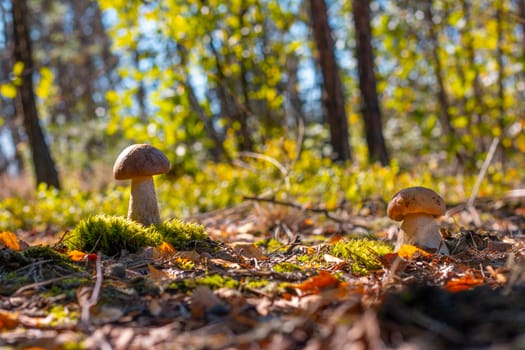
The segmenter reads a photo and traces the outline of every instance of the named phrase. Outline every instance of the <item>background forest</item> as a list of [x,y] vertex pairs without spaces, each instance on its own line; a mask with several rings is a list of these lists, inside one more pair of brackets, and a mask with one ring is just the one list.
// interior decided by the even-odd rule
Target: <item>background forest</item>
[[490,163],[479,196],[496,195],[523,185],[525,141],[525,0],[461,1],[442,0],[354,1],[308,0],[267,1],[244,0],[176,1],[0,0],[0,161],[1,185],[0,230],[35,227],[72,226],[83,216],[95,212],[125,214],[127,191],[118,191],[110,171],[120,149],[132,143],[149,143],[164,151],[172,163],[172,171],[157,184],[163,217],[184,216],[236,204],[248,196],[291,199],[298,203],[334,210],[349,202],[358,205],[365,197],[386,200],[404,186],[418,184],[435,188],[450,202],[464,201],[473,193],[474,183],[490,149]]

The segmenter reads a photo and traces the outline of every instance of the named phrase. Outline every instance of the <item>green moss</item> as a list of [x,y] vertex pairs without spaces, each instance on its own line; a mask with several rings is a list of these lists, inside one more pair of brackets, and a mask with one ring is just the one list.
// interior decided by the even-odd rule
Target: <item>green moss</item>
[[288,262],[282,262],[277,264],[271,269],[276,272],[283,273],[299,271],[302,269],[296,264],[295,264]]
[[80,316],[78,312],[69,310],[69,309],[62,305],[56,305],[51,307],[51,308],[48,312],[49,315],[52,316],[52,320],[49,326],[60,326],[76,324]]
[[230,277],[224,276],[217,274],[207,275],[203,277],[197,278],[195,281],[195,285],[197,286],[201,285],[209,287],[210,289],[227,288],[236,288],[240,285],[238,281]]
[[268,286],[269,282],[267,279],[249,279],[249,280],[244,282],[243,285],[244,288],[251,289],[260,289],[265,287]]
[[135,222],[124,218],[116,216],[96,215],[80,221],[78,225],[69,233],[64,242],[71,251],[75,249],[87,252],[95,252],[100,251],[107,255],[114,255],[119,254],[122,250],[126,250],[132,253],[136,252],[142,247],[159,245],[162,241],[160,234],[154,230],[150,230]]
[[377,258],[377,256],[383,255],[392,252],[393,248],[390,244],[380,241],[367,238],[363,238],[359,239],[342,240],[334,244],[331,248],[331,254],[342,259],[349,260],[349,262],[353,272],[357,274],[367,274],[369,271],[381,268],[381,264]]
[[191,242],[206,239],[207,235],[204,226],[192,223],[185,223],[179,220],[173,220],[161,224],[157,226],[146,227],[131,220],[121,217],[116,216],[96,215],[81,221],[69,234],[65,240],[66,246],[71,250],[75,249],[87,252],[93,252],[100,251],[107,255],[114,255],[119,254],[123,249],[133,253],[137,252],[141,248],[148,246],[157,246],[163,241],[170,243],[177,249],[185,249]]
[[193,279],[186,279],[177,281],[173,281],[169,283],[165,290],[174,293],[182,292],[186,292],[190,291],[194,289],[198,286],[206,286],[213,290],[221,288],[231,288],[235,289],[239,287],[240,282],[230,277],[224,276],[217,274],[211,274],[207,275]]
[[149,231],[157,232],[162,236],[163,240],[171,244],[177,249],[186,249],[192,242],[204,240],[208,238],[208,236],[203,225],[192,223],[187,223],[177,219],[174,219],[163,223],[155,227],[150,227]]
[[256,245],[255,246],[264,248],[268,253],[277,252],[285,252],[288,248],[288,247],[284,245],[277,240],[273,238],[269,238],[267,239],[261,240],[254,243]]

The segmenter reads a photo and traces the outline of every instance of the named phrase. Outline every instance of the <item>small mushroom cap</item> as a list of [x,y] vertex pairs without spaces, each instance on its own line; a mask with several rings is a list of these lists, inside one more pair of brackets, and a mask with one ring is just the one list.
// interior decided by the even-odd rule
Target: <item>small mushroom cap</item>
[[446,205],[442,197],[434,191],[428,188],[422,187],[411,187],[402,190],[393,196],[387,207],[387,214],[392,220],[401,221],[406,215],[413,214],[426,214],[438,217],[444,215],[446,211]]
[[124,180],[136,177],[152,176],[154,175],[163,174],[169,171],[170,167],[169,161],[161,151],[154,147],[148,144],[135,144],[127,147],[120,153],[115,162],[113,169],[113,175],[116,180]]

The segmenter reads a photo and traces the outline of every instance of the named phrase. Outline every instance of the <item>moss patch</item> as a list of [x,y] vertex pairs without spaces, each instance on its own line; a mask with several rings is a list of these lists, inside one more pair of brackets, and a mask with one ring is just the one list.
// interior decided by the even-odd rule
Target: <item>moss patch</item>
[[96,215],[83,220],[69,233],[64,242],[71,251],[75,249],[87,252],[93,252],[100,251],[107,255],[118,255],[122,250],[126,250],[132,253],[136,252],[142,247],[159,245],[162,240],[159,233],[152,232],[143,226],[135,222],[122,217],[114,216]]
[[354,274],[366,274],[373,270],[377,270],[382,266],[377,257],[392,252],[393,248],[390,244],[377,240],[366,238],[358,238],[360,239],[342,240],[333,245],[330,250],[331,254],[342,259],[348,260]]
[[204,226],[192,223],[186,223],[179,220],[172,220],[156,226],[145,227],[140,224],[122,217],[101,215],[97,215],[81,221],[68,235],[65,240],[66,247],[71,250],[77,249],[86,252],[91,252],[100,251],[104,254],[112,256],[118,254],[123,250],[133,253],[137,252],[141,248],[149,246],[157,246],[163,241],[170,243],[177,249],[184,249],[193,242],[206,239],[208,237],[206,232]]
[[156,231],[161,235],[162,239],[173,246],[177,249],[186,249],[192,242],[206,240],[208,236],[203,225],[192,223],[187,223],[177,219],[174,219],[163,223],[157,226],[148,228],[151,231]]

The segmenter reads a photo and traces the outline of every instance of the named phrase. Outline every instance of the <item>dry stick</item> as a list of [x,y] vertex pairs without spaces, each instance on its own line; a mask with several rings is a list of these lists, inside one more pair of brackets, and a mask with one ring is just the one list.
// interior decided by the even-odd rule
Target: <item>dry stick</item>
[[466,204],[466,209],[473,215],[476,227],[481,225],[479,217],[474,207],[474,202],[477,196],[479,189],[484,178],[487,170],[492,160],[500,140],[500,137],[494,137],[489,148],[487,155],[483,163],[477,178],[470,197]]
[[81,316],[81,320],[83,324],[87,325],[89,321],[90,315],[90,307],[97,304],[102,284],[103,277],[101,263],[101,256],[100,252],[97,256],[96,265],[96,280],[95,285],[90,298],[82,305]]

